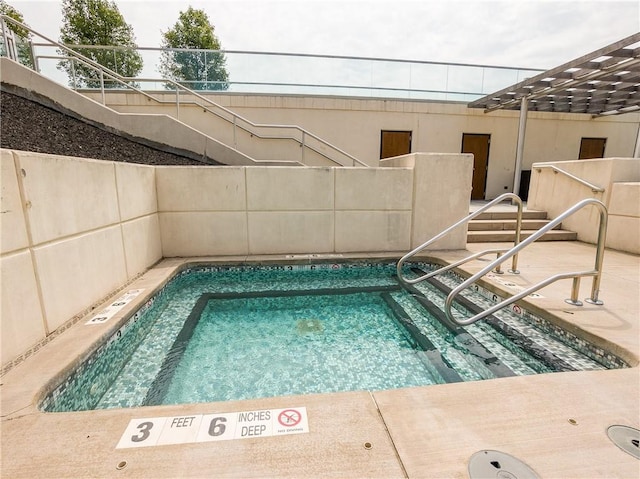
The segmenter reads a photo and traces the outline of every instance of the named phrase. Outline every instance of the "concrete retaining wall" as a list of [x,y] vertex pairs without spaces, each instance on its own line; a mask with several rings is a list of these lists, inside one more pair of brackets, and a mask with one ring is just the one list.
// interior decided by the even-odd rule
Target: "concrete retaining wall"
[[[437,152],[460,153],[463,133],[491,135],[486,184],[486,199],[492,199],[505,192],[513,191],[513,184],[519,117],[518,111],[498,111],[487,113],[480,109],[468,109],[465,104],[449,102],[271,95],[205,94],[215,102],[257,123],[270,124],[296,124],[312,132],[371,166],[379,166],[381,130],[403,130],[412,132],[411,152]],[[589,115],[529,111],[522,169],[529,170],[534,162],[578,159],[582,137],[606,138],[605,157],[629,157],[633,155],[640,117],[637,113],[595,118]],[[185,105],[181,104],[179,118],[186,123],[230,145],[238,144],[238,149],[259,159],[286,153],[283,140],[257,140],[239,132],[234,137],[232,124],[223,121],[199,107]],[[107,93],[107,104],[118,111],[159,113],[177,115],[175,106],[161,105],[133,93]],[[155,97],[169,101],[174,100],[174,96],[168,93],[154,93]],[[86,92],[94,99],[100,94]],[[181,101],[188,102],[190,98],[183,96]]]
[[147,269],[162,257],[155,187],[155,168],[147,166],[1,150],[2,178],[1,232],[2,236],[0,264],[2,273],[2,361],[3,365],[55,330],[67,321]]
[[[413,154],[387,165],[395,168],[361,168],[229,167],[210,169],[191,167],[166,167],[157,169],[158,207],[165,256],[227,255],[407,251],[467,214],[472,168],[472,155]],[[462,230],[434,245],[435,249],[463,249],[467,238]]]
[[[640,182],[640,159],[622,158],[601,159],[540,163],[533,165],[528,204],[528,208],[547,211],[550,218],[555,218],[567,209],[585,198],[596,198],[603,202],[609,211],[609,225],[606,246],[628,252],[640,254]],[[576,231],[580,241],[595,243],[597,237],[599,216],[596,208],[587,207],[563,221],[563,228]],[[552,165],[605,190],[601,192],[595,192],[589,187],[565,175],[542,166]]]
[[[467,214],[472,172],[472,155],[413,154],[395,160],[384,168],[268,167],[156,167],[14,151],[2,150],[1,256],[2,284],[2,365],[7,364],[75,316],[89,308],[164,257],[314,253],[397,252],[399,256]],[[463,249],[466,243],[465,231],[458,231],[434,245],[434,249]]]

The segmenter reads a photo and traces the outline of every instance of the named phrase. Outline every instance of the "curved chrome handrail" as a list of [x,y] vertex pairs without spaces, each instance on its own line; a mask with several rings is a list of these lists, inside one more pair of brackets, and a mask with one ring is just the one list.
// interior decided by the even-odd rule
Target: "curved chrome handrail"
[[[484,268],[453,289],[446,298],[444,311],[447,317],[453,322],[460,325],[468,325],[493,313],[504,307],[509,305],[552,283],[562,279],[573,278],[571,297],[565,302],[578,306],[583,304],[577,300],[580,278],[584,276],[593,276],[591,295],[586,301],[592,304],[600,305],[604,304],[598,297],[601,278],[604,249],[605,245],[608,214],[606,206],[597,199],[589,198],[579,202],[519,244],[513,247],[501,257],[499,257]],[[599,228],[594,269],[590,270],[557,274],[548,278],[513,296],[498,303],[492,307],[467,319],[456,319],[451,310],[454,299],[457,295],[502,262],[508,259],[552,229],[564,220],[586,206],[594,204],[599,209],[600,215]]]
[[[179,91],[181,90],[187,94],[193,95],[213,108],[219,109],[232,116],[231,120],[196,102],[194,103],[212,113],[236,127],[237,120],[244,122],[254,128],[273,128],[278,129],[285,128],[297,130],[301,133],[302,139],[289,136],[281,137],[264,137],[253,131],[241,128],[259,139],[278,139],[295,141],[303,150],[307,148],[340,166],[346,166],[341,162],[329,156],[324,152],[305,144],[305,137],[307,136],[314,139],[330,149],[351,160],[351,166],[359,166],[368,167],[368,165],[341,149],[312,133],[297,125],[285,125],[257,124],[216,103],[179,83],[169,79],[143,79],[124,77],[104,66],[84,56],[63,44],[49,38],[32,29],[28,26],[5,15],[0,15],[1,22],[9,22],[41,38],[72,56],[71,60],[81,62],[100,73],[101,91],[103,105],[105,101],[104,80],[105,75],[130,89],[147,97],[159,103],[170,103],[158,99],[129,84],[138,81],[152,81],[172,85],[176,91],[176,107],[179,112]],[[48,55],[41,58],[50,58]],[[33,62],[37,65],[35,57]]]
[[539,171],[542,169],[550,169],[556,173],[561,173],[573,180],[585,186],[590,188],[594,193],[599,192],[603,192],[604,188],[598,186],[588,182],[566,171],[559,168],[554,165],[544,164],[533,164],[531,168],[536,169]]
[[[424,243],[403,256],[397,263],[397,277],[403,282],[409,284],[415,284],[438,274],[456,267],[470,260],[493,253],[500,254],[508,250],[508,248],[500,249],[491,249],[473,254],[453,264],[446,266],[417,278],[411,279],[407,278],[402,275],[402,267],[407,260],[415,255],[456,228],[466,223],[475,218],[494,205],[509,199],[515,202],[518,208],[516,229],[514,247],[520,242],[520,234],[522,219],[522,201],[519,196],[513,193],[504,193],[476,211],[463,218]],[[513,259],[511,271],[517,274],[517,254]]]

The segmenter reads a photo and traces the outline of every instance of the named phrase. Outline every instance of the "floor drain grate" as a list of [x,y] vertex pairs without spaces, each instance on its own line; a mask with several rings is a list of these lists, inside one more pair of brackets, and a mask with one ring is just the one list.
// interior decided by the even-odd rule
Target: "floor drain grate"
[[471,479],[485,479],[489,478],[504,479],[539,479],[539,477],[528,465],[516,458],[508,454],[499,451],[489,450],[485,450],[475,453],[470,459],[468,468]]
[[640,460],[640,430],[628,426],[618,425],[612,425],[607,430],[607,434],[610,440],[617,446],[624,451]]

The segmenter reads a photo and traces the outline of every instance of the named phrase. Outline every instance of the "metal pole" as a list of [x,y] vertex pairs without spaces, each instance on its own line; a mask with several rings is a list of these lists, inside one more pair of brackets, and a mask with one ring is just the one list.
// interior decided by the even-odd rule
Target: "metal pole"
[[179,119],[180,105],[179,90],[178,86],[176,86],[176,119]]
[[71,65],[72,81],[72,87],[74,90],[77,89],[76,77],[75,72],[75,60],[73,59],[70,60]]
[[578,298],[581,276],[577,276],[573,278],[573,279],[571,291],[571,295],[570,299],[566,299],[565,302],[572,305],[577,306],[582,306],[583,304]]
[[302,133],[301,150],[302,148],[301,155],[301,162],[304,166],[305,162],[304,163],[305,150],[305,132],[303,129]]
[[638,125],[638,130],[637,134],[636,143],[633,155],[634,158],[640,158],[640,122]]
[[[494,271],[497,274],[504,274],[504,273],[501,269],[501,263],[498,263]],[[497,259],[501,257],[503,253],[499,252],[497,254]]]
[[0,19],[0,30],[2,38],[2,44],[4,48],[3,48],[8,58],[8,51],[6,51],[7,42],[6,35],[6,24],[4,18]]
[[106,105],[105,91],[104,84],[104,71],[102,70],[100,70],[100,77],[101,89],[102,101],[103,105]]
[[234,115],[233,118],[233,140],[234,148],[238,149],[237,148],[237,143],[236,128],[237,116]]
[[15,36],[13,31],[7,25],[3,18],[2,20],[2,33],[5,52],[8,58],[15,61],[19,61],[18,52],[17,52]]
[[598,299],[600,283],[602,274],[603,258],[605,249],[607,225],[608,221],[608,212],[605,206],[603,204],[598,205],[600,212],[600,221],[597,242],[597,248],[594,268],[597,273],[593,278],[591,294],[590,298],[585,299],[585,302],[597,305],[603,305],[602,301]]
[[28,41],[29,45],[29,49],[33,66],[34,71],[40,73],[39,64],[38,59],[35,54],[35,50],[33,42],[30,38]]
[[518,197],[520,193],[520,188],[521,172],[524,148],[525,135],[528,110],[528,103],[526,97],[522,97],[521,102],[520,115],[518,133],[516,157],[515,166],[513,191]]
[[[517,213],[516,228],[515,232],[514,247],[520,243],[521,236],[522,220],[523,206],[522,201],[519,196],[514,197],[511,204],[516,203],[518,208]],[[512,257],[512,267],[508,271],[513,274],[520,274],[517,268],[518,258],[518,252]]]

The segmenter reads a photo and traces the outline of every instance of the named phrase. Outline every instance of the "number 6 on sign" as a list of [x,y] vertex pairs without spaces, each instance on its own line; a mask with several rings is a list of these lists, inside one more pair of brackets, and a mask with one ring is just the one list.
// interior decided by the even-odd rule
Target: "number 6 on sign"
[[226,429],[226,425],[227,419],[224,417],[214,417],[211,421],[209,427],[209,435],[213,437],[219,436],[223,435]]
[[156,445],[167,418],[160,417],[158,418],[153,418],[131,419],[116,448],[120,448],[143,447]]
[[222,440],[229,440],[234,439],[237,419],[237,414],[233,413],[234,414],[216,414],[204,415],[202,419],[201,426],[196,439],[196,442],[204,442]]

